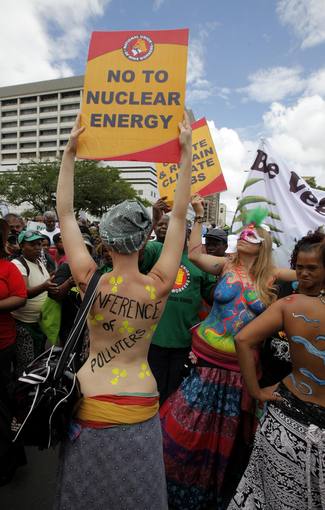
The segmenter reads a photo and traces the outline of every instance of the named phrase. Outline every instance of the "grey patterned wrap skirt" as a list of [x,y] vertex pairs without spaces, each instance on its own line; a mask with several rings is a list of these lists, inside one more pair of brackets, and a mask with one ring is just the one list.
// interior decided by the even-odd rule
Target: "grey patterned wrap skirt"
[[[235,495],[227,510],[325,510],[325,429],[323,425],[325,417],[325,408],[301,401],[295,408],[292,404],[299,400],[290,397],[281,403],[270,403],[257,432],[253,451],[248,466]],[[303,418],[309,417],[314,424],[301,423],[304,419],[296,420],[293,416],[298,415],[301,410],[305,410]]]
[[158,414],[147,421],[131,425],[123,425],[102,429],[83,428],[78,438],[73,443],[69,440],[64,443],[61,448],[57,482],[57,491],[53,510],[168,510],[167,495],[163,457],[161,428]]

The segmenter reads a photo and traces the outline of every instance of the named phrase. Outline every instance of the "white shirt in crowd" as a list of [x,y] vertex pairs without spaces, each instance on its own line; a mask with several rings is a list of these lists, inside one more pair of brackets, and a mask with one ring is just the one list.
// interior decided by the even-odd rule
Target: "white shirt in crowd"
[[45,229],[41,231],[41,234],[43,234],[50,238],[51,243],[52,247],[54,245],[53,240],[53,236],[58,233],[60,233],[60,229],[61,228],[57,227],[51,232],[50,232]]
[[[26,305],[12,312],[12,316],[16,319],[28,323],[35,323],[39,321],[42,307],[47,297],[48,293],[49,292],[45,291],[37,296],[27,299]],[[25,259],[30,271],[27,281],[27,288],[31,288],[39,285],[50,278],[50,276],[45,266],[39,261],[39,265]],[[19,260],[13,259],[12,261],[17,267],[23,276],[27,278],[27,270]]]

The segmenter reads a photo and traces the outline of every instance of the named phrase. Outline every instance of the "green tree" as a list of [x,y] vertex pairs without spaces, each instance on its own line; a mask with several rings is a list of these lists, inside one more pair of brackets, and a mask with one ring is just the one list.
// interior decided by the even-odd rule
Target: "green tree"
[[314,176],[305,176],[307,177],[303,177],[303,178],[310,187],[314,189],[325,191],[325,187],[324,187],[317,185],[316,180]]
[[[96,161],[77,161],[75,165],[75,187],[74,206],[76,212],[84,210],[95,216],[99,216],[111,206],[126,199],[140,198],[130,184],[120,177],[118,169],[98,166]],[[19,205],[25,202],[29,202],[34,210],[41,212],[55,207],[57,178],[59,173],[60,161],[51,161],[40,162],[33,161],[29,163],[20,165],[16,172],[5,172],[0,175],[0,198],[14,205]],[[146,201],[142,201],[146,205],[150,204]]]

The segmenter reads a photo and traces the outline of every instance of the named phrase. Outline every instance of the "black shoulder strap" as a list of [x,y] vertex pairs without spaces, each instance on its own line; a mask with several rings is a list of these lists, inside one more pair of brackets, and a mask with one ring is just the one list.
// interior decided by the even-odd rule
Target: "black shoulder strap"
[[101,276],[100,270],[96,270],[89,282],[82,302],[69,335],[62,352],[54,374],[54,380],[59,379],[66,368],[70,359],[70,355],[75,353],[79,341],[90,309],[94,300],[98,283]]
[[30,273],[30,269],[25,259],[21,254],[20,256],[16,257],[19,262],[23,265],[27,272],[27,277],[29,277]]

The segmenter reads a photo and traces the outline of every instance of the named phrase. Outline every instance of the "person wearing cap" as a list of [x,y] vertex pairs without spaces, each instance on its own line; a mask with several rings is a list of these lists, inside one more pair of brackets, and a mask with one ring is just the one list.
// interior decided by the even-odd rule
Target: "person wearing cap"
[[[150,342],[176,278],[185,238],[186,211],[189,204],[192,162],[192,140],[189,120],[185,113],[184,121],[179,125],[181,153],[180,170],[168,232],[160,258],[147,275],[141,274],[138,267],[139,251],[145,244],[152,229],[151,219],[143,205],[135,200],[127,200],[110,208],[102,217],[99,228],[102,240],[109,248],[113,262],[113,271],[100,277],[95,298],[89,316],[90,355],[78,373],[78,378],[83,396],[73,422],[74,440],[64,441],[59,473],[55,509],[108,508],[143,508],[164,510],[168,508],[160,423],[158,412],[159,400],[156,382],[150,370],[147,358]],[[74,280],[83,293],[97,266],[84,244],[73,210],[73,185],[74,163],[78,138],[86,128],[80,127],[80,114],[72,130],[68,144],[64,150],[57,188],[57,207],[63,241]]]
[[223,257],[227,248],[227,235],[225,231],[219,228],[213,228],[208,230],[205,236],[206,240],[205,246],[207,254],[216,256]]
[[49,292],[53,294],[57,293],[57,285],[54,284],[45,266],[40,260],[42,245],[42,233],[35,231],[22,231],[18,237],[18,242],[20,246],[22,254],[17,258],[12,260],[21,273],[25,281],[27,288],[27,301],[25,305],[12,313],[16,321],[17,335],[17,365],[16,370],[18,377],[23,372],[28,363],[44,351],[46,339],[40,328],[39,323],[42,307],[46,299]]
[[[199,314],[204,300],[209,301],[215,284],[215,277],[202,271],[189,261],[187,248],[189,233],[189,225],[185,225],[187,233],[176,279],[167,301],[165,309],[152,338],[148,358],[150,367],[156,379],[160,395],[161,406],[169,396],[176,391],[182,381],[185,371],[184,366],[188,364],[188,359],[191,343],[191,328],[200,321]],[[159,258],[165,242],[170,220],[169,216],[164,214],[169,208],[162,196],[153,206],[154,231],[157,237],[155,241],[149,241],[145,246],[142,260],[139,267],[141,272],[148,273]]]

